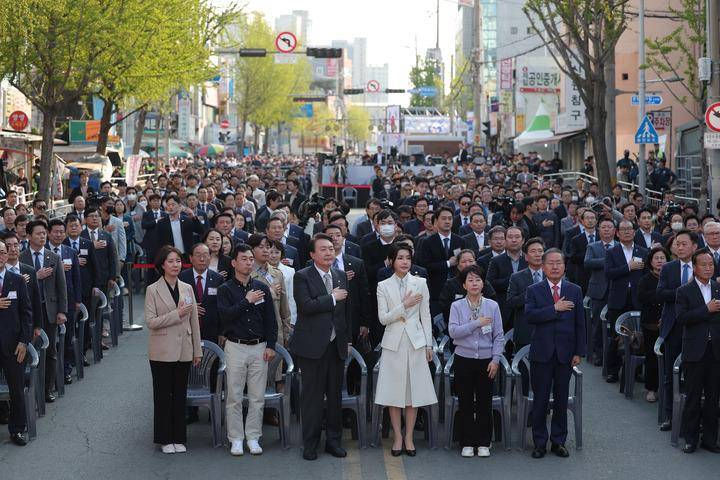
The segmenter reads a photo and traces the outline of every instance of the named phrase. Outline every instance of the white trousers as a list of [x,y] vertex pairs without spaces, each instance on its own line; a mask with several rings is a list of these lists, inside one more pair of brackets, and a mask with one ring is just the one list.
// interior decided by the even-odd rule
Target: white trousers
[[[262,425],[265,393],[267,381],[268,363],[262,358],[267,344],[261,343],[257,345],[245,345],[227,341],[225,347],[227,387],[226,414],[229,441],[259,440],[262,435]],[[247,384],[248,410],[245,426],[243,424],[243,392]]]

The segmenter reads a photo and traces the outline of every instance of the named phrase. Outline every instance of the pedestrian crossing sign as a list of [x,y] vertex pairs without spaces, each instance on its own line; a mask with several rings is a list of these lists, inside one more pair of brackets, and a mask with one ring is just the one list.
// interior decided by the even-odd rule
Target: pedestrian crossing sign
[[649,116],[645,116],[643,120],[640,124],[638,129],[635,135],[635,144],[654,144],[659,142],[658,134]]

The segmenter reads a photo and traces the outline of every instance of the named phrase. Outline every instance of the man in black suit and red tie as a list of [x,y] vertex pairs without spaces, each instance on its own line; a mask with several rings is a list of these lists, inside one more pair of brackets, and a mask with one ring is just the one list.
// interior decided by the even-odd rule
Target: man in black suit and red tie
[[[712,279],[715,267],[713,256],[708,249],[699,249],[692,256],[694,280],[682,286],[677,290],[675,306],[676,324],[683,327],[682,340],[682,357],[687,393],[687,398],[682,417],[682,434],[686,442],[683,448],[684,453],[693,453],[700,443],[701,448],[714,453],[720,453],[720,448],[717,444],[718,436],[718,403],[720,396],[720,284]],[[700,441],[700,428],[701,420],[703,436]]]

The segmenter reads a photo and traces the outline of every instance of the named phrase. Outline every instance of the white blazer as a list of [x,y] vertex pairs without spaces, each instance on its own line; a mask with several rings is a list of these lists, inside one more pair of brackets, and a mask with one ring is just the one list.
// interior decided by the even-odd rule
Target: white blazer
[[381,343],[382,348],[398,351],[403,332],[406,332],[414,348],[432,347],[432,335],[431,318],[429,306],[429,293],[426,280],[420,277],[416,277],[408,273],[406,277],[406,292],[418,293],[422,295],[421,302],[407,310],[403,307],[398,278],[394,275],[378,284],[377,290],[378,314],[380,323],[386,327]]

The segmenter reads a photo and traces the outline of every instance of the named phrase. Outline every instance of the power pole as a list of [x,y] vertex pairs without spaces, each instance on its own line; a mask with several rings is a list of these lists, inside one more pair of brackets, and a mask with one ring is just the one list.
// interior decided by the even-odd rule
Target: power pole
[[616,103],[617,95],[615,75],[615,53],[612,51],[605,66],[605,76],[607,84],[607,92],[605,104],[607,113],[606,122],[606,147],[608,154],[608,160],[611,177],[616,179],[616,166],[615,159],[617,158],[616,129]]
[[[711,80],[707,93],[707,101],[705,107],[712,103],[720,100],[720,48],[718,44],[720,40],[720,30],[719,26],[720,20],[718,4],[717,0],[707,0],[707,9],[706,13],[707,19],[707,41],[706,39],[707,56],[711,59],[712,65],[711,69],[712,73]],[[718,214],[717,201],[720,194],[720,150],[714,149],[707,149],[706,153],[708,164],[710,168],[711,188],[710,195],[711,199],[710,206],[713,213]],[[708,131],[706,126],[704,132]]]
[[[640,126],[646,116],[645,93],[646,82],[645,79],[645,47],[644,43],[645,39],[644,27],[645,11],[645,0],[640,0],[638,22],[639,20],[639,43],[638,58],[639,68],[639,75],[638,79],[639,83],[638,90],[639,103],[638,114],[638,126]],[[638,178],[639,190],[641,194],[645,195],[646,191],[646,187],[647,167],[645,157],[645,144],[639,144],[638,165],[639,174]]]
[[[454,99],[451,99],[449,107],[450,123],[450,134],[454,136],[455,130],[455,118],[454,103]],[[454,55],[451,55],[450,71],[451,83],[451,87],[454,77]],[[453,94],[452,90],[448,93],[451,95]]]
[[472,83],[473,89],[473,108],[474,118],[473,122],[474,146],[477,147],[484,143],[482,136],[482,106],[483,102],[482,79],[482,12],[480,0],[474,0],[473,21],[473,59],[472,63],[473,69]]

